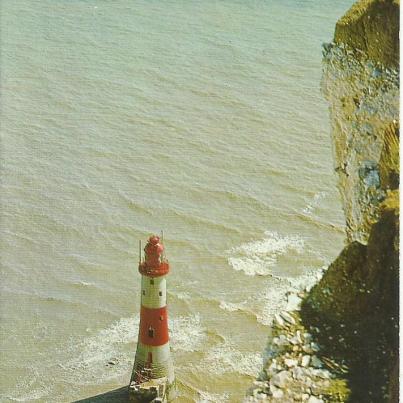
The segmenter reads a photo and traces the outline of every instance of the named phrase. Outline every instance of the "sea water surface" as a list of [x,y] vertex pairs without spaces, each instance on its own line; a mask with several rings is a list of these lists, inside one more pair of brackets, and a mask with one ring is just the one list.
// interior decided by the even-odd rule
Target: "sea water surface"
[[69,402],[127,385],[134,358],[139,317],[138,241],[164,229],[166,252],[172,268],[168,283],[171,340],[181,402],[239,402],[259,371],[273,313],[281,307],[288,287],[316,273],[336,256],[343,244],[343,218],[333,168],[327,106],[320,92],[322,42],[331,41],[336,20],[347,10],[353,1],[273,0],[212,1],[60,0],[2,0],[1,5],[1,307],[1,401]]

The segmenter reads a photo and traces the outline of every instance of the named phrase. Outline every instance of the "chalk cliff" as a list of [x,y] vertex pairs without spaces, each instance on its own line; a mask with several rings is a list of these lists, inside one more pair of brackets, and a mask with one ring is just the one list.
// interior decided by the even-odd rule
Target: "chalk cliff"
[[399,96],[398,45],[399,19],[399,7],[396,1],[371,1],[366,0],[356,3],[351,9],[336,25],[334,43],[324,47],[324,69],[322,81],[323,92],[329,103],[335,164],[339,177],[339,187],[346,219],[348,241],[358,241],[363,244],[367,243],[372,224],[378,220],[380,203],[385,199],[387,191],[398,187],[398,157],[392,144],[398,139]]
[[[322,89],[329,106],[332,129],[331,137],[339,188],[346,220],[346,246],[324,274],[321,280],[304,296],[299,310],[287,313],[293,317],[287,324],[281,316],[274,322],[273,331],[275,336],[267,346],[267,358],[260,378],[250,390],[246,401],[258,401],[263,396],[265,401],[352,402],[398,402],[399,345],[398,338],[399,198],[399,61],[398,44],[399,22],[399,0],[360,0],[337,22],[333,43],[324,46]],[[316,348],[312,353],[312,342]]]
[[323,330],[318,337],[324,352],[348,366],[347,378],[351,389],[350,402],[367,402],[397,401],[398,347],[399,190],[399,57],[398,48],[399,18],[399,1],[364,0],[357,3],[336,25],[334,43],[324,49],[324,71],[322,83],[323,91],[329,103],[335,164],[339,179],[339,187],[346,219],[347,245],[302,304],[302,320],[318,326]]

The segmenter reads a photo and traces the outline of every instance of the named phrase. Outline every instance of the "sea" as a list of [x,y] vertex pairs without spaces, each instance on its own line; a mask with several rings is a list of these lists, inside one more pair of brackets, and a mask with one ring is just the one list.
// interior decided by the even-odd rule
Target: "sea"
[[129,383],[136,348],[140,306],[139,241],[144,243],[151,234],[163,231],[166,254],[172,268],[168,280],[169,327],[178,388],[177,402],[240,402],[260,370],[273,315],[285,307],[287,292],[316,279],[341,250],[344,242],[344,220],[333,163],[328,108],[320,89],[322,70],[322,43],[331,41],[336,21],[351,5],[353,0],[167,0],[1,0],[0,68],[1,168],[0,402],[73,402],[119,388]]

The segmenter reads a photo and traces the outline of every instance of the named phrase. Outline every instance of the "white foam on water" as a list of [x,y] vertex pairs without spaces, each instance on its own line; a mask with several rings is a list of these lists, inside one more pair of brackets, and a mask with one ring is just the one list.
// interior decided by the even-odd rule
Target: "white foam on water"
[[206,329],[201,324],[201,320],[199,314],[177,317],[170,321],[170,335],[171,345],[173,350],[179,350],[191,352],[192,351],[197,351],[203,349],[203,344],[207,337]]
[[230,312],[234,312],[240,310],[244,310],[247,302],[248,301],[244,301],[240,303],[233,303],[224,301],[220,301],[219,307],[223,310]]
[[76,284],[87,287],[89,286],[93,286],[96,284],[92,282],[80,281],[76,283]]
[[321,269],[306,269],[302,276],[285,278],[283,277],[273,276],[268,283],[265,292],[259,299],[259,305],[263,307],[260,312],[256,314],[257,321],[262,324],[267,326],[271,325],[275,314],[280,312],[286,309],[288,302],[287,295],[290,291],[296,293],[303,290],[309,291],[321,278],[327,266],[323,266]]
[[198,391],[198,396],[199,394],[198,400],[197,398],[196,403],[223,403],[228,402],[229,398],[229,394],[227,393],[222,394],[206,392],[207,391]]
[[[101,330],[93,336],[87,338],[72,347],[72,353],[79,351],[64,367],[70,375],[69,380],[83,384],[92,383],[96,380],[97,383],[107,379],[111,380],[125,375],[132,365],[134,357],[127,356],[127,344],[136,342],[139,324],[139,316],[127,318],[122,318],[107,328]],[[112,366],[108,366],[108,360],[117,359],[118,363]]]
[[190,294],[186,292],[179,292],[175,294],[176,297],[181,300],[186,301],[190,300],[191,298]]
[[242,271],[246,274],[251,276],[258,275],[270,275],[272,267],[276,264],[279,257],[289,252],[302,253],[304,246],[304,240],[300,237],[295,235],[283,236],[276,232],[270,231],[265,231],[265,237],[261,240],[249,242],[233,248],[226,253],[229,255],[228,261],[231,267],[238,271]]
[[12,396],[1,396],[0,399],[2,401],[9,401],[22,402],[39,400],[44,401],[44,397],[49,394],[50,390],[49,381],[40,376],[35,369],[31,369],[31,376],[18,380],[15,386],[16,393]]
[[[87,338],[73,347],[76,353],[73,359],[66,364],[64,368],[71,375],[67,378],[75,383],[84,384],[116,379],[125,376],[133,365],[135,349],[128,345],[137,341],[139,326],[139,316],[122,318],[105,329],[100,330],[96,335]],[[173,350],[194,351],[201,349],[207,334],[201,323],[199,315],[190,315],[177,317],[169,321],[170,327],[169,331],[170,335],[170,342]],[[117,365],[108,365],[108,362],[113,359],[117,359]],[[127,351],[132,351],[132,354],[128,354]]]
[[267,326],[271,325],[275,314],[285,309],[287,302],[286,293],[292,289],[290,282],[286,279],[278,278],[273,277],[270,282],[267,286],[265,291],[259,300],[261,301],[259,305],[263,307],[260,312],[256,314],[257,321],[262,324]]
[[321,200],[325,198],[327,196],[327,192],[322,191],[315,194],[311,202],[307,204],[307,205],[302,211],[303,213],[308,214],[312,214],[313,210],[318,207],[319,204]]
[[308,269],[301,275],[297,277],[287,279],[292,287],[298,290],[304,290],[308,291],[318,282],[319,282],[328,267],[327,263],[320,268],[312,269]]
[[203,368],[208,368],[208,372],[217,375],[221,375],[228,372],[237,373],[254,377],[256,376],[262,365],[262,356],[260,352],[242,352],[228,343],[224,342],[214,347],[208,351],[201,364]]

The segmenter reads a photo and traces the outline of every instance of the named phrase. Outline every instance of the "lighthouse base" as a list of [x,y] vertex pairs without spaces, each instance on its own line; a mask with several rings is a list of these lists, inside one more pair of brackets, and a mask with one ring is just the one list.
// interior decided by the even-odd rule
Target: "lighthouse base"
[[153,379],[140,383],[134,382],[133,380],[129,386],[129,401],[136,403],[146,403],[150,402],[155,403],[165,403],[170,401],[176,396],[174,384],[169,384],[167,378],[163,377],[164,378]]

